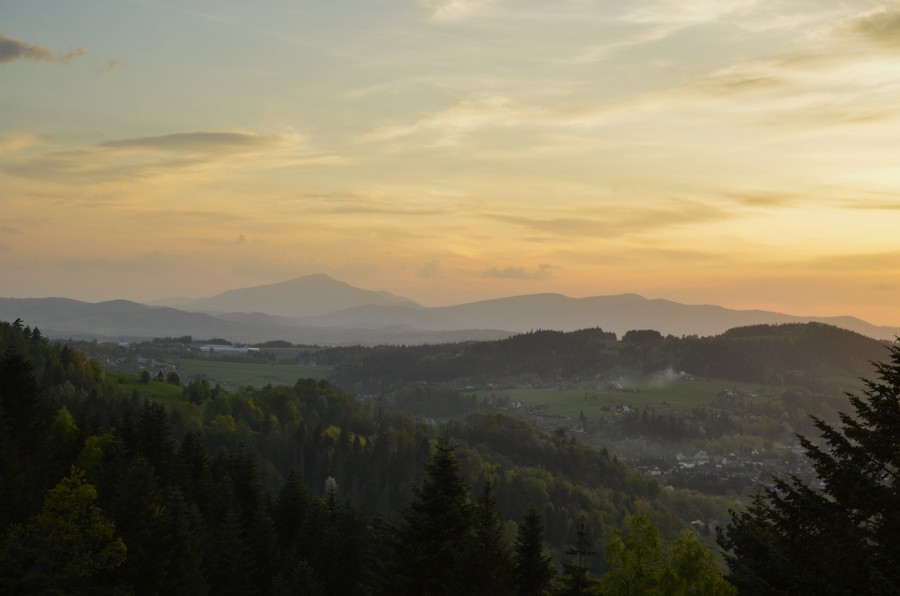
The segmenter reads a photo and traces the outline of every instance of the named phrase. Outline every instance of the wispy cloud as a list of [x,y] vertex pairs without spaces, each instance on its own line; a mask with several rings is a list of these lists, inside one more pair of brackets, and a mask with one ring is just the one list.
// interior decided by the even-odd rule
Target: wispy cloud
[[502,96],[482,96],[462,99],[455,104],[431,114],[426,115],[411,124],[397,124],[378,127],[363,135],[362,141],[387,141],[422,134],[429,135],[435,139],[434,144],[443,146],[456,144],[466,135],[484,128],[503,126],[511,126],[521,121],[525,115],[521,108],[513,105],[510,99]]
[[22,133],[0,138],[0,154],[10,153],[27,149],[49,142],[49,139],[41,135],[33,133]]
[[189,132],[108,141],[100,144],[99,148],[147,149],[161,151],[187,151],[185,152],[224,150],[237,150],[270,146],[277,142],[276,138],[244,133],[216,132]]
[[0,33],[0,64],[8,63],[19,59],[67,64],[72,61],[83,56],[86,52],[81,48],[76,48],[66,53],[56,53],[37,45],[31,44],[18,40],[6,37]]
[[749,11],[756,6],[759,0],[651,0],[653,1],[640,3],[621,17],[621,21],[644,24],[661,24],[675,26],[691,25],[712,22],[727,16]]
[[690,200],[673,200],[659,206],[639,205],[618,206],[608,205],[600,209],[551,217],[540,217],[494,213],[485,214],[488,218],[523,227],[535,232],[563,238],[570,238],[579,236],[609,239],[642,233],[650,233],[667,228],[727,219],[736,216],[733,210],[728,210],[706,203]]
[[314,164],[333,164],[342,161],[337,156],[315,150],[302,135],[292,134],[266,136],[247,133],[198,131],[112,140],[90,146],[68,150],[51,151],[7,164],[3,169],[9,174],[21,177],[60,182],[110,182],[138,178],[145,179],[178,175],[202,175],[211,168],[228,165],[228,170],[217,169],[218,173],[225,174],[246,169],[267,169]]
[[819,257],[806,262],[804,266],[823,270],[846,271],[889,271],[893,272],[900,271],[900,251],[885,251],[883,252],[855,253],[851,254],[836,254]]
[[869,287],[869,291],[880,293],[887,293],[896,292],[900,290],[900,286],[893,284],[878,284]]
[[440,262],[436,261],[428,261],[416,270],[416,274],[418,277],[431,278],[439,276],[442,269]]
[[757,0],[650,0],[638,3],[630,3],[625,11],[611,20],[633,26],[634,31],[621,38],[590,45],[584,49],[571,61],[577,63],[595,62],[605,59],[618,52],[643,45],[657,43],[684,29],[750,13],[758,4]]
[[118,273],[132,273],[151,274],[164,272],[174,265],[181,265],[186,257],[166,254],[159,251],[152,251],[124,257],[96,257],[64,258],[59,260],[59,266],[68,271],[89,271],[94,270]]
[[450,207],[445,207],[428,200],[411,200],[404,196],[390,192],[354,193],[331,192],[333,193],[306,193],[287,198],[280,202],[300,205],[310,213],[352,215],[383,215],[393,217],[443,216],[452,214],[454,210]]
[[871,11],[850,18],[836,28],[838,33],[842,33],[884,46],[893,50],[900,51],[900,3],[894,2],[889,2],[883,6]]
[[543,263],[534,268],[530,268],[515,266],[509,266],[501,268],[494,267],[483,272],[482,276],[499,279],[526,280],[541,280],[549,278],[556,267],[549,264]]
[[432,11],[431,16],[431,20],[438,22],[455,22],[483,16],[490,14],[493,7],[497,2],[494,0],[417,0],[420,5]]

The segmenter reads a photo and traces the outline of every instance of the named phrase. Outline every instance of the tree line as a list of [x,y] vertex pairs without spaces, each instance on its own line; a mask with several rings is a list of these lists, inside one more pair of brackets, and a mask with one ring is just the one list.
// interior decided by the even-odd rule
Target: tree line
[[489,594],[730,594],[860,593],[889,594],[900,592],[900,551],[897,546],[900,459],[900,348],[895,344],[862,395],[850,397],[854,412],[842,415],[839,426],[814,420],[823,440],[801,439],[821,482],[812,488],[789,476],[762,490],[717,533],[729,568],[725,582],[710,551],[675,519],[665,493],[609,457],[498,415],[478,415],[437,428],[407,415],[383,412],[322,381],[301,380],[294,386],[218,394],[195,404],[186,397],[166,408],[132,392],[127,394],[82,354],[37,336],[19,323],[0,323],[0,560],[0,592],[60,594]]
[[594,382],[627,373],[648,373],[672,368],[699,376],[775,385],[792,384],[806,385],[811,390],[821,389],[821,376],[860,377],[868,372],[870,362],[882,356],[885,343],[825,324],[757,325],[733,329],[721,335],[708,337],[663,335],[653,330],[630,330],[618,341],[615,334],[596,329],[567,332],[540,330],[513,336],[505,340],[413,346],[340,347],[324,349],[316,355],[318,362],[335,366],[334,379],[341,386],[358,393],[386,394],[406,385],[424,382],[452,385],[456,387],[494,383],[549,385],[562,381]]

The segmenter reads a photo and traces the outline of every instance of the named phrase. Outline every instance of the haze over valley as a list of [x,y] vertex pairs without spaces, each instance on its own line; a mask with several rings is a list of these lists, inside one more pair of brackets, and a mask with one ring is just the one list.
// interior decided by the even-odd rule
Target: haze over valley
[[342,0],[5,0],[0,12],[0,594],[312,596],[496,596],[900,594],[900,0]]

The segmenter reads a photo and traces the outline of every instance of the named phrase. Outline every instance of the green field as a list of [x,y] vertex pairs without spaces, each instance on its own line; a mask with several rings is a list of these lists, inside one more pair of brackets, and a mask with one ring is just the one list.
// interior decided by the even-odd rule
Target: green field
[[276,385],[294,385],[299,378],[308,378],[323,379],[328,377],[331,371],[330,367],[322,366],[313,367],[284,364],[267,364],[228,362],[205,359],[180,360],[178,367],[190,376],[205,375],[212,385],[219,384],[227,390],[233,390],[243,386],[261,387],[269,384]]
[[163,382],[163,381],[152,380],[148,383],[142,383],[138,377],[134,375],[119,372],[107,371],[107,375],[117,381],[120,385],[144,395],[151,397],[154,401],[163,402],[163,403],[173,401],[180,398],[182,394],[182,387]]
[[619,405],[627,405],[635,409],[650,407],[663,411],[686,411],[701,406],[710,406],[714,404],[719,393],[725,390],[753,391],[763,394],[767,391],[765,387],[712,379],[700,379],[692,381],[676,381],[665,383],[655,383],[650,381],[622,382],[623,391],[600,389],[566,389],[544,388],[484,390],[473,392],[481,398],[493,395],[500,397],[507,396],[528,406],[547,404],[550,413],[577,418],[582,411],[588,416],[598,416],[602,412],[612,410]]

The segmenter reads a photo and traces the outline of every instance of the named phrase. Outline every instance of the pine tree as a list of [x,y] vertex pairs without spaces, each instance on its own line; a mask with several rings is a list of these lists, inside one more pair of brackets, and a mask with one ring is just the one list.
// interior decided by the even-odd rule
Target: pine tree
[[469,594],[498,595],[512,594],[512,574],[513,564],[510,549],[503,534],[503,526],[498,516],[496,500],[494,496],[492,484],[488,481],[484,486],[479,500],[473,506],[473,527],[469,549],[466,574]]
[[540,514],[534,506],[527,511],[522,524],[518,530],[515,551],[514,581],[517,593],[521,596],[539,596],[549,589],[551,583],[556,573],[552,559],[543,544],[543,522]]
[[596,554],[588,533],[586,518],[582,515],[579,520],[575,544],[566,551],[567,556],[574,558],[564,565],[564,571],[560,595],[565,596],[581,596],[590,593],[596,585],[596,581],[590,576],[589,567],[589,562]]
[[175,450],[175,446],[170,437],[171,431],[169,416],[164,407],[148,400],[144,402],[138,421],[136,432],[138,454],[144,457],[160,478],[168,478],[171,473]]
[[48,457],[47,430],[53,418],[52,411],[43,397],[35,377],[33,364],[23,354],[9,349],[0,360],[0,430],[4,434],[0,440],[0,522],[0,532],[14,521],[22,521],[39,510],[44,492],[63,474],[50,478]]
[[854,414],[841,414],[838,429],[815,417],[814,424],[821,433],[824,443],[821,447],[803,436],[799,441],[812,462],[823,485],[821,490],[810,488],[795,477],[777,480],[772,487],[764,490],[746,511],[732,514],[730,524],[717,536],[726,553],[731,580],[742,593],[763,594],[817,593],[900,594],[900,485],[900,343],[890,347],[889,361],[875,364],[878,379],[865,381],[864,397],[848,394]]
[[420,485],[414,489],[414,501],[404,510],[397,540],[397,564],[398,591],[407,594],[436,595],[455,595],[465,593],[465,571],[463,566],[467,544],[472,527],[472,507],[468,494],[469,490],[460,472],[460,466],[447,437],[440,437],[436,443],[432,458],[426,465],[426,476]]

